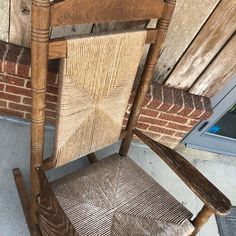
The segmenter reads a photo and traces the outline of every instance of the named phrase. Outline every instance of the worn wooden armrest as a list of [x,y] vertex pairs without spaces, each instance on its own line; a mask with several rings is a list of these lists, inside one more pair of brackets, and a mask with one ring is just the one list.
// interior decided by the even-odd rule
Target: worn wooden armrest
[[223,215],[228,213],[231,207],[231,203],[229,199],[220,191],[204,176],[189,162],[181,155],[176,152],[176,151],[169,148],[153,140],[135,128],[134,133],[157,154],[159,155],[162,160],[166,162],[166,163],[185,183],[205,204],[213,210],[215,214]]

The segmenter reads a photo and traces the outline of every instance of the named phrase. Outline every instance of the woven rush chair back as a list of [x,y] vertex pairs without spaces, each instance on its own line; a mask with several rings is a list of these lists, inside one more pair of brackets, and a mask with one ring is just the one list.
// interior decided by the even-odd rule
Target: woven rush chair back
[[54,153],[56,167],[62,165],[78,157],[84,156],[114,143],[119,140],[123,120],[136,73],[143,50],[147,34],[146,30],[137,32],[125,32],[113,34],[100,35],[77,38],[72,38],[67,40],[67,59],[62,60],[59,81],[59,95],[58,120],[56,130],[56,143]]
[[[175,0],[146,0],[136,0],[132,1],[126,0],[55,0],[51,2],[47,0],[32,0],[32,18],[31,49],[32,57],[31,61],[32,89],[32,114],[31,137],[31,217],[37,223],[38,202],[37,198],[40,193],[40,182],[38,167],[42,166],[45,170],[63,165],[77,157],[83,156],[116,142],[120,136],[122,122],[142,52],[144,44],[151,44],[142,75],[136,94],[127,126],[122,136],[123,138],[120,150],[120,155],[126,155],[132,139],[133,129],[136,125],[143,103],[153,76],[155,67],[162,47],[175,5]],[[142,30],[111,33],[70,38],[64,38],[49,40],[50,27],[87,23],[109,23],[114,22],[148,20],[151,19],[159,19],[155,28]],[[46,88],[48,61],[52,59],[61,59],[58,112],[55,146],[52,157],[44,157],[44,143]]]

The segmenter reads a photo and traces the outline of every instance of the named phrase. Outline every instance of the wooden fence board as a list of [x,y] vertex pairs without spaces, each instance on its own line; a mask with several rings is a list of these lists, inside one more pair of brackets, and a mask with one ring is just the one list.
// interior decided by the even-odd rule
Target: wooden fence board
[[167,78],[169,74],[172,70],[176,63],[194,38],[200,29],[211,13],[218,4],[219,0],[204,1],[200,0],[176,0],[176,6],[172,20],[170,24],[163,50],[162,55],[160,56],[155,75],[155,80],[161,83]]
[[221,51],[213,61],[207,68],[194,85],[191,87],[190,92],[194,94],[202,95],[206,96],[211,97],[216,94],[235,73],[236,75],[236,63],[235,59],[236,53],[236,35],[234,35],[234,36]]
[[8,41],[9,22],[9,0],[1,0],[0,3],[0,16],[1,20],[0,27],[0,40],[4,41]]
[[31,19],[31,0],[11,0],[10,15],[10,25],[9,42],[15,44],[27,47],[29,47],[30,43],[31,25],[30,17]]
[[165,84],[174,87],[184,89],[190,88],[193,83],[212,60],[213,59],[236,30],[236,0],[222,0],[219,4],[198,35],[194,41],[190,46],[168,79]]

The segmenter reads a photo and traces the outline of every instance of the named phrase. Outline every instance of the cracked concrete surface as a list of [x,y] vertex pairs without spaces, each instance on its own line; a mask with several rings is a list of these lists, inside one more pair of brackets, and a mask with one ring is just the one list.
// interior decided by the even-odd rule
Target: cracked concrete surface
[[[29,234],[20,203],[11,170],[13,168],[20,167],[27,186],[29,186],[29,145],[30,141],[29,137],[30,131],[28,123],[17,120],[4,117],[0,117],[0,200],[0,236],[28,236]],[[195,214],[201,209],[202,205],[200,201],[166,165],[148,148],[144,145],[137,143],[133,143],[130,149],[129,155],[144,169],[165,188],[170,192],[181,202]],[[233,205],[236,205],[236,157],[231,157],[187,148],[183,145],[179,145],[176,150],[184,155],[192,163],[221,190],[231,200]],[[48,175],[51,180],[77,169],[87,165],[89,160],[82,158],[64,167],[49,171]],[[199,235],[202,236],[215,236],[219,235],[214,216],[204,228]],[[47,127],[46,131],[45,152],[45,156],[50,156],[52,150],[54,131],[52,127]],[[119,143],[96,153],[99,159],[118,151]]]

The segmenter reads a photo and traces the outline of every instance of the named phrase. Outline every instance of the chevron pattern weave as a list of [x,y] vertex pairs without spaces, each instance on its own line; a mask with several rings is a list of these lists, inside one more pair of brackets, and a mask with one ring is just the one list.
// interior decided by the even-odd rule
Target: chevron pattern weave
[[88,236],[106,236],[110,235],[114,236],[123,235],[144,235],[181,236],[188,235],[193,231],[193,227],[189,220],[192,215],[188,210],[158,184],[128,157],[121,158],[117,153],[103,160],[91,165],[86,168],[57,180],[52,183],[52,187],[62,207],[79,235]]
[[140,31],[109,34],[68,39],[68,44],[67,59],[62,62],[60,74],[60,83],[58,115],[58,121],[56,131],[56,141],[54,153],[56,157],[56,166],[62,165],[74,159],[88,154],[116,142],[119,138],[122,126],[122,123],[134,80],[143,50],[146,38],[146,30]]

